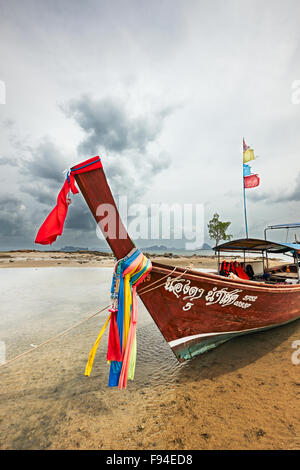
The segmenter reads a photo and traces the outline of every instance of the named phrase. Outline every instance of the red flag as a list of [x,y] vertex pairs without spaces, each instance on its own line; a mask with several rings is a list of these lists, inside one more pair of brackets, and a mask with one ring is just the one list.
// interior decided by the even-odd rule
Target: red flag
[[258,186],[260,182],[260,179],[258,175],[256,174],[252,174],[254,175],[246,176],[244,178],[244,187],[247,188],[253,188]]
[[75,185],[74,173],[76,174],[94,170],[102,167],[100,158],[97,156],[73,167],[69,173],[65,182],[57,198],[57,204],[48,216],[40,228],[36,237],[35,242],[44,245],[51,244],[56,240],[57,236],[61,235],[62,233],[69,205],[71,201],[68,196],[69,190],[74,194],[79,192]]
[[244,138],[243,139],[243,152],[248,151],[246,150],[250,147],[246,145]]

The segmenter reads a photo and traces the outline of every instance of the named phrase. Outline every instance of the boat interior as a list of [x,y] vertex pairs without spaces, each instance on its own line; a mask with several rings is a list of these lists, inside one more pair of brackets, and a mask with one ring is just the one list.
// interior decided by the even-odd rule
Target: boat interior
[[[234,279],[241,278],[268,284],[300,284],[300,244],[295,236],[295,243],[269,241],[265,239],[256,239],[248,238],[229,241],[214,248],[218,256],[218,274]],[[266,228],[264,232],[266,237],[267,230],[281,228],[300,227],[300,224],[290,224],[288,225],[270,226]],[[289,263],[287,257],[292,258]],[[282,258],[285,258],[285,262]]]

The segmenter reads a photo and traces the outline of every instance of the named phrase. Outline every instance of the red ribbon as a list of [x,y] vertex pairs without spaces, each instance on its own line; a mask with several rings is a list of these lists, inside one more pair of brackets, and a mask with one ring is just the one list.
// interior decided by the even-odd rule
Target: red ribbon
[[56,238],[62,234],[65,220],[70,202],[68,196],[69,190],[74,194],[79,192],[75,185],[74,174],[78,174],[102,168],[102,164],[99,155],[88,160],[73,167],[72,168],[57,198],[57,204],[48,216],[40,228],[35,239],[35,243],[43,244],[44,245],[53,243],[56,239]]
[[110,309],[108,310],[111,312],[110,327],[108,345],[107,356],[107,360],[121,362],[122,360],[122,356],[119,337],[119,333],[117,323],[117,315],[118,311],[116,310]]

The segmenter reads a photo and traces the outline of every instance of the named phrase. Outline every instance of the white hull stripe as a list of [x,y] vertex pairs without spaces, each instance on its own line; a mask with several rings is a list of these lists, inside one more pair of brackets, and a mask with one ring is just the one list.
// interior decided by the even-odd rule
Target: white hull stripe
[[[188,336],[174,340],[168,342],[171,348],[173,347],[192,340],[195,339],[200,338],[204,338],[212,336],[215,336],[240,334],[253,331],[258,330],[266,329],[278,326],[283,325],[290,322],[291,320],[290,321],[273,325],[266,326],[253,328],[252,329],[236,330],[238,331],[218,332],[206,333]],[[295,321],[297,318],[296,316]]]

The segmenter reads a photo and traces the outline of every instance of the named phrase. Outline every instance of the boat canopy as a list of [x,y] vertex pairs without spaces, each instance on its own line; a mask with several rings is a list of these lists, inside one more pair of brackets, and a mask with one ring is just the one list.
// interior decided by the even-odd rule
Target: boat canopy
[[266,229],[272,229],[287,228],[285,229],[294,228],[298,228],[300,227],[300,223],[292,223],[290,224],[280,224],[267,226]]
[[[293,228],[300,228],[300,223],[292,223],[288,224],[280,224],[267,226],[264,230],[264,234],[265,240],[267,237],[267,232],[268,230],[285,229],[288,231]],[[295,241],[299,242],[298,241],[296,238],[296,234],[295,236]]]
[[270,253],[278,253],[293,252],[300,253],[300,244],[294,243],[279,243],[265,240],[248,238],[232,240],[217,246],[212,249],[218,251],[234,251],[261,252],[266,251]]

